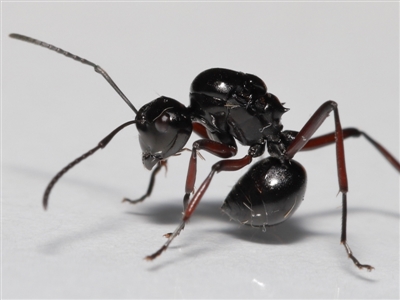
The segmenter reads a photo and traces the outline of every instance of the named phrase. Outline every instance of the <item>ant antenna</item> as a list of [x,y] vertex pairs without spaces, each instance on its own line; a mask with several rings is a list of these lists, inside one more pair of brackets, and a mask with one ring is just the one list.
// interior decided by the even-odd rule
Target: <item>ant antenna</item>
[[132,110],[137,114],[137,110],[134,106],[119,88],[107,73],[107,72],[98,65],[62,49],[36,39],[26,36],[14,33],[9,35],[9,37],[41,46],[54,51],[65,56],[73,59],[82,63],[93,67],[96,72],[102,75],[105,79],[114,89]]
[[89,156],[93,154],[98,150],[106,147],[106,146],[117,133],[127,126],[137,123],[134,119],[133,121],[129,121],[119,126],[103,139],[99,142],[97,146],[82,155],[70,163],[55,175],[48,185],[44,193],[43,200],[43,205],[44,209],[47,209],[49,196],[51,191],[53,187],[62,176],[69,170],[77,164]]

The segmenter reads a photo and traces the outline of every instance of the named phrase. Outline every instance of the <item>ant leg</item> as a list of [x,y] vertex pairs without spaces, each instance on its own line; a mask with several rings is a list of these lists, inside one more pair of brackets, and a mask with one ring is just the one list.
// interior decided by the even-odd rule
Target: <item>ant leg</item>
[[98,143],[98,145],[94,148],[85,153],[70,163],[55,175],[46,188],[43,198],[43,205],[44,209],[47,209],[48,203],[48,199],[51,191],[53,187],[62,176],[73,167],[80,162],[85,159],[89,156],[93,154],[98,150],[105,147],[118,132],[127,126],[131,125],[136,123],[136,121],[128,121],[118,127]]
[[178,236],[193,213],[201,200],[207,189],[215,173],[219,173],[221,171],[234,171],[238,170],[251,163],[252,159],[251,155],[247,155],[240,159],[230,160],[222,160],[218,162],[213,165],[211,171],[198,189],[186,208],[181,222],[174,232],[166,235],[168,239],[164,245],[157,251],[151,255],[148,256],[144,259],[148,260],[152,260],[159,256],[162,252],[166,250],[175,237]]
[[151,195],[155,182],[155,178],[157,174],[158,174],[162,167],[165,167],[167,170],[167,160],[162,161],[158,162],[156,168],[152,171],[148,188],[145,194],[141,197],[137,199],[133,200],[127,198],[123,198],[122,202],[128,202],[132,204],[135,204],[143,201],[143,200]]
[[187,176],[185,188],[185,193],[183,201],[184,210],[186,210],[190,195],[194,190],[195,180],[196,182],[197,166],[197,151],[204,150],[216,156],[223,158],[228,158],[236,155],[237,151],[237,147],[234,140],[224,143],[218,142],[208,139],[201,139],[193,143],[192,152],[189,163]]
[[[196,179],[197,171],[197,151],[204,150],[217,156],[223,158],[228,158],[236,155],[237,151],[237,147],[235,141],[230,137],[220,136],[225,143],[215,141],[208,139],[204,139],[198,140],[193,143],[192,151],[189,163],[188,170],[185,187],[185,194],[183,200],[183,211],[186,211],[189,202],[190,194],[194,191],[194,187]],[[198,125],[194,127],[196,132],[197,133],[202,136],[205,136],[207,133],[204,126],[197,123],[193,123]],[[168,233],[163,236],[168,238],[175,233]],[[179,232],[184,228],[184,224],[181,224],[181,228]]]
[[369,265],[361,264],[354,256],[348,244],[347,243],[346,231],[347,219],[347,197],[346,193],[342,193],[342,223],[341,240],[341,244],[343,244],[348,255],[348,256],[359,269],[363,269],[364,268],[368,270],[366,271],[371,271],[375,268]]
[[[371,137],[365,133],[355,128],[344,128],[343,131],[343,138],[345,139],[349,137],[355,137],[364,136],[388,161],[396,170],[400,171],[400,164],[393,155],[388,152],[385,148]],[[305,151],[312,150],[328,145],[335,143],[335,132],[324,135],[310,139],[306,144],[300,151]]]
[[208,133],[206,127],[199,123],[193,123],[192,125],[193,127],[193,131],[202,138],[205,139],[210,139],[210,136],[209,138]]
[[328,101],[320,106],[300,131],[287,149],[285,156],[290,159],[307,144],[311,137],[324,121],[331,111],[334,111],[335,133],[337,164],[339,187],[342,194],[342,219],[341,242],[344,246],[349,258],[353,261],[356,266],[361,269],[364,268],[370,271],[375,268],[369,265],[360,264],[358,260],[354,256],[347,242],[346,234],[347,228],[347,199],[348,185],[344,149],[344,135],[342,130],[337,107],[337,103],[333,101]]
[[[137,199],[133,200],[126,198],[123,199],[122,202],[128,202],[132,204],[135,204],[141,202],[145,199],[150,196],[154,187],[156,175],[158,174],[162,167],[168,168],[167,167],[167,162],[166,160],[164,161],[160,161],[157,165],[156,167],[151,174],[150,180],[147,191],[143,196]],[[206,139],[208,139],[208,137],[207,132],[205,127],[199,123],[194,123],[193,126],[193,130],[200,136]],[[185,211],[188,201],[188,196],[186,201],[185,199],[184,202],[184,209]]]

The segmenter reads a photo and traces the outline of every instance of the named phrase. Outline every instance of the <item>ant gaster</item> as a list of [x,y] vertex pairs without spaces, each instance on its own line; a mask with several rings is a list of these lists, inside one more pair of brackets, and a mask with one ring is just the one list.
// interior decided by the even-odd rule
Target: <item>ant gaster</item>
[[[306,173],[301,164],[292,159],[298,151],[310,150],[335,143],[339,186],[342,197],[342,218],[341,241],[349,257],[359,269],[373,270],[372,266],[359,263],[351,251],[346,239],[347,199],[348,186],[343,142],[344,138],[364,136],[400,173],[400,163],[384,148],[367,134],[355,128],[342,129],[336,102],[328,101],[322,104],[299,132],[293,131],[282,131],[281,116],[287,111],[275,95],[268,93],[265,83],[257,76],[220,68],[209,69],[199,74],[193,81],[190,91],[190,105],[186,107],[176,100],[162,96],[146,104],[138,111],[101,67],[89,61],[47,43],[20,34],[11,34],[10,37],[42,46],[93,67],[95,71],[101,74],[136,114],[135,120],[124,123],[99,142],[97,146],[73,161],[58,173],[50,182],[44,193],[43,204],[47,209],[50,191],[61,176],[78,163],[101,148],[104,148],[119,131],[129,125],[135,124],[139,133],[139,141],[142,151],[142,160],[145,167],[152,172],[147,192],[141,198],[134,200],[123,198],[124,202],[137,203],[142,201],[152,193],[156,175],[166,163],[168,158],[182,152],[192,132],[197,133],[201,138],[193,143],[186,180],[183,202],[184,210],[181,222],[174,232],[166,234],[167,240],[161,248],[145,259],[152,260],[161,254],[181,231],[195,210],[207,189],[215,173],[238,170],[250,164],[254,158],[263,154],[266,147],[270,156],[259,161],[237,182],[222,205],[222,211],[241,223],[256,227],[274,226],[288,219],[295,211],[303,200],[306,188]],[[195,193],[194,190],[198,151],[203,150],[223,159],[213,165],[209,174]],[[332,133],[317,137],[311,137],[333,110],[335,129]],[[236,141],[245,146],[249,146],[248,154],[239,159],[226,159],[236,155],[237,151]]]

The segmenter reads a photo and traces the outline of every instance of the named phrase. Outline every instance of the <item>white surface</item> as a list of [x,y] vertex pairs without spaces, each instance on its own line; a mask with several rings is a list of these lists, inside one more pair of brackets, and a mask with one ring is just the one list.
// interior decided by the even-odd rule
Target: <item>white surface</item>
[[[142,204],[134,206],[119,203],[123,196],[136,197],[145,191],[150,174],[141,165],[140,149],[134,127],[124,129],[109,146],[75,168],[62,179],[52,192],[48,211],[44,212],[41,206],[42,193],[50,178],[68,162],[88,150],[113,129],[134,116],[131,111],[101,77],[90,68],[39,47],[7,38],[9,33],[16,32],[40,39],[91,60],[105,68],[133,103],[139,107],[162,94],[188,104],[188,91],[192,79],[202,70],[219,66],[256,74],[265,80],[270,92],[276,94],[291,109],[283,118],[284,128],[298,130],[324,100],[333,99],[338,102],[343,127],[356,126],[377,139],[398,157],[399,142],[398,3],[109,3],[2,3],[2,154],[2,297],[10,298],[399,298],[399,174],[362,138],[345,141],[350,190],[349,194],[348,241],[360,262],[371,264],[377,269],[370,273],[355,268],[339,243],[341,215],[333,146],[295,156],[308,169],[309,181],[305,201],[290,221],[266,232],[239,226],[220,213],[219,208],[230,188],[244,171],[217,175],[190,223],[164,254],[152,263],[142,259],[164,243],[163,233],[172,231],[179,222],[189,153],[170,160],[167,178],[159,176],[153,196]],[[198,179],[204,178],[215,158],[204,153],[207,162],[200,162]],[[333,117],[329,117],[319,133],[333,131]]]

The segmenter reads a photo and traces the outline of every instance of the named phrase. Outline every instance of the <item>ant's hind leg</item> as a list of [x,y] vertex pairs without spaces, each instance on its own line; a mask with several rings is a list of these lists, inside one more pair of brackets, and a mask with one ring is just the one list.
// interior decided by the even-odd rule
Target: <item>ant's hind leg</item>
[[[400,172],[400,162],[380,144],[366,133],[355,128],[343,128],[343,139],[350,137],[357,137],[364,136],[386,159],[396,170]],[[335,132],[327,134],[310,139],[300,151],[312,150],[332,144],[336,142]]]
[[[356,136],[362,132],[360,132],[347,129],[346,132],[342,130],[339,114],[336,101],[327,101],[318,108],[317,110],[302,128],[288,147],[285,155],[288,159],[292,159],[294,155],[305,147],[310,149],[314,143],[317,148],[334,141],[336,145],[336,155],[339,189],[342,194],[342,220],[341,237],[340,242],[344,246],[348,256],[358,268],[370,271],[374,269],[372,266],[365,264],[361,264],[354,256],[347,242],[347,200],[348,184],[344,148],[344,140],[345,136],[344,132],[349,136]],[[312,139],[311,138],[315,132],[325,120],[328,115],[333,111],[334,115],[335,130],[334,134],[330,134]],[[370,142],[382,152],[379,148],[379,144],[375,143],[371,138]],[[370,138],[368,135],[366,139]]]

